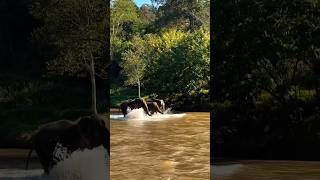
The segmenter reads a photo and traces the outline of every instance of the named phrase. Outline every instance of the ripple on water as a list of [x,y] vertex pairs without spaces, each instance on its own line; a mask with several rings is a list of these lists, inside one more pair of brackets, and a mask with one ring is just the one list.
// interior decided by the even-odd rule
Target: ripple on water
[[168,118],[160,119],[155,118],[151,121],[146,119],[131,119],[128,121],[111,121],[111,179],[115,180],[130,179],[163,179],[186,180],[191,179],[195,180],[200,179],[210,179],[210,142],[210,128],[209,113],[186,113],[186,114]]

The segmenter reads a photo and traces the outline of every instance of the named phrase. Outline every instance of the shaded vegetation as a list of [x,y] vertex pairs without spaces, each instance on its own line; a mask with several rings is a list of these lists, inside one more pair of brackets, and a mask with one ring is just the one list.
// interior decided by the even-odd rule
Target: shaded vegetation
[[[95,32],[91,29],[89,36],[93,38],[99,37],[99,41],[105,41],[104,45],[84,42],[80,39],[88,37],[90,27],[97,26],[90,24],[84,28],[69,15],[78,13],[77,20],[95,17],[95,24],[99,24],[100,19],[96,17],[97,13],[93,13],[88,11],[84,12],[83,4],[74,4],[70,1],[60,1],[58,4],[53,1],[37,1],[21,0],[13,1],[5,0],[0,3],[1,16],[0,41],[0,135],[0,147],[24,147],[28,145],[27,141],[34,130],[41,124],[60,119],[74,119],[92,112],[90,76],[86,71],[79,68],[89,61],[83,60],[85,44],[88,50],[94,47],[95,51],[91,51],[95,59],[99,57],[95,62],[100,67],[107,63],[107,59],[101,60],[107,52],[107,47],[106,38],[101,36],[101,31],[106,31],[102,28],[95,28]],[[103,72],[106,68],[99,68],[96,75],[97,97],[97,110],[102,113],[107,111],[108,103],[107,95],[108,83],[105,79],[98,78],[105,73]],[[103,1],[95,1],[90,7],[96,6],[95,11],[99,13],[108,9],[108,4]],[[104,13],[102,18],[108,19],[108,13]],[[105,48],[96,48],[101,45]],[[44,14],[46,8],[50,9]],[[80,49],[79,44],[83,44]],[[70,25],[71,20],[74,24]],[[77,49],[77,54],[74,50]]]
[[320,60],[319,55],[320,21],[319,14],[320,6],[319,1],[276,1],[256,0],[242,1],[214,1],[215,14],[213,15],[214,27],[214,50],[215,54],[212,69],[212,81],[211,88],[213,92],[212,96],[213,136],[211,143],[213,150],[211,156],[216,157],[221,157],[283,159],[300,159],[319,160],[320,140],[320,123],[319,68]]

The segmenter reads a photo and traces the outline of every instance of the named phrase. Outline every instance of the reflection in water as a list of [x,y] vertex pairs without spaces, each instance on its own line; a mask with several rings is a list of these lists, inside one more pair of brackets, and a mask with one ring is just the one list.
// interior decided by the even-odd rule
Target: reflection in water
[[146,119],[144,115],[142,118],[135,118],[125,121],[113,120],[120,116],[111,115],[112,120],[111,123],[111,170],[110,174],[112,180],[120,180],[124,179],[137,180],[141,180],[145,179],[152,180],[162,179],[167,180],[179,179],[184,180],[210,179],[210,117],[209,113],[187,113],[184,115],[179,114],[156,115]]
[[237,163],[233,164],[215,165],[211,167],[211,171],[212,175],[211,176],[213,180],[217,179],[220,180],[320,180],[320,162],[315,162],[293,161],[240,161]]

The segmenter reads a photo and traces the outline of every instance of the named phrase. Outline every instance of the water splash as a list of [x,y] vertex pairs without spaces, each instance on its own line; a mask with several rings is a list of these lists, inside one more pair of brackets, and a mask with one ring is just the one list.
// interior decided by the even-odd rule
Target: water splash
[[66,180],[64,179],[73,180],[105,180],[109,178],[109,157],[107,151],[102,145],[98,147],[91,150],[86,149],[82,151],[79,150],[74,152],[66,159],[60,162],[53,167],[50,173],[50,178],[57,180]]
[[140,108],[138,109],[134,109],[129,112],[125,117],[123,115],[115,114],[117,115],[111,114],[110,117],[111,119],[116,120],[130,120],[149,121],[159,121],[171,119],[181,118],[187,114],[183,113],[179,114],[174,114],[171,112],[171,108],[168,108],[164,113],[164,114],[159,113],[155,113],[151,116],[148,116],[143,109],[144,108]]
[[0,169],[0,179],[11,180],[109,180],[109,156],[107,151],[102,145],[91,150],[86,149],[82,151],[79,150],[74,152],[65,160],[61,161],[52,168],[49,175],[45,175],[43,169],[32,169],[28,170],[16,169]]

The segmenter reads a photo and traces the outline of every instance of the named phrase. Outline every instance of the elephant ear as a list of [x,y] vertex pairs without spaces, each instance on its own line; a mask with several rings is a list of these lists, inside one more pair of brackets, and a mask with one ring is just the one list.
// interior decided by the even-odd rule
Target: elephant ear
[[92,119],[88,116],[84,117],[82,117],[79,122],[78,124],[81,131],[81,133],[83,133],[87,135],[91,133],[92,132],[92,128],[91,127],[93,119]]
[[82,117],[78,123],[78,127],[80,136],[81,136],[80,141],[80,148],[82,149],[87,148],[91,149],[92,147],[92,138],[91,138],[94,132],[93,121],[94,120],[89,117]]
[[[106,125],[106,119],[104,117],[97,115],[96,116],[92,116],[93,119],[97,120],[100,124],[100,130],[98,131],[102,132],[102,142],[101,142],[105,149],[107,149],[107,150],[110,155],[110,132]],[[97,139],[100,139],[100,137],[97,137]]]
[[90,117],[85,117],[81,118],[78,124],[79,126],[79,131],[82,137],[80,141],[80,148],[86,148],[91,149],[98,146],[103,145],[108,137],[107,134],[105,125],[103,121],[104,120],[102,120],[98,118],[89,116]]

